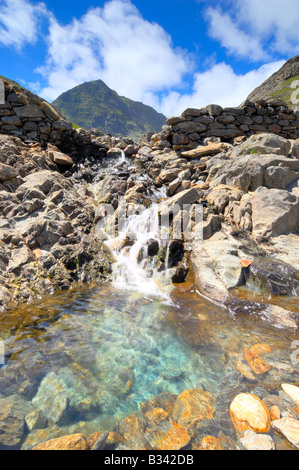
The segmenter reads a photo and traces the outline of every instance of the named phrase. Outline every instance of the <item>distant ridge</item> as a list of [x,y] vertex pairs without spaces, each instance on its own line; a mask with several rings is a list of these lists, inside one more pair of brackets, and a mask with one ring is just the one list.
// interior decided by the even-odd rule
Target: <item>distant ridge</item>
[[294,106],[291,100],[291,96],[294,90],[291,86],[294,81],[299,79],[299,54],[285,63],[282,68],[275,73],[261,85],[254,90],[252,92],[248,97],[249,100],[255,102],[261,100],[280,99],[286,102],[289,107],[293,107]]
[[97,128],[104,132],[117,136],[126,136],[134,139],[138,139],[144,134],[148,132],[160,132],[163,125],[165,124],[166,118],[163,114],[160,114],[151,107],[119,95],[108,87],[102,80],[98,80],[84,83],[60,95],[52,104],[65,118],[77,125],[86,129]]

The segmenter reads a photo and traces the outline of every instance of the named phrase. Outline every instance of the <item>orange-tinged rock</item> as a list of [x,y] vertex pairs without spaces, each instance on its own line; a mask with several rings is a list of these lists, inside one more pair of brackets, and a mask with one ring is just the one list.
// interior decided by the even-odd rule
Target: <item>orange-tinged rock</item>
[[215,451],[222,451],[223,449],[221,442],[219,439],[213,436],[206,436],[198,443],[193,444],[192,446],[192,450],[196,450]]
[[246,349],[245,347],[244,353],[246,360],[251,368],[254,372],[254,373],[258,375],[262,375],[268,372],[271,368],[261,357],[250,350]]
[[268,354],[271,352],[272,348],[270,345],[266,344],[255,344],[257,345],[253,345],[249,350],[255,354],[259,355]]
[[[116,445],[124,442],[124,441],[123,437],[119,434],[115,432],[109,432],[108,439],[107,437],[106,445]],[[91,450],[103,433],[99,433],[99,432],[91,435],[88,439],[88,445]]]
[[60,438],[56,438],[40,444],[36,446],[33,450],[55,451],[78,450],[80,451],[89,449],[87,441],[83,434],[75,434],[73,435],[67,436]]
[[153,450],[179,450],[183,448],[189,444],[191,438],[187,431],[185,427],[177,423],[171,423],[168,429],[164,430],[164,429],[157,428],[153,430],[149,430],[146,434],[146,438]]
[[281,413],[279,408],[275,405],[271,407],[270,411],[270,415],[271,421],[279,420],[281,417]]
[[200,389],[191,389],[183,392],[177,399],[174,405],[172,416],[175,421],[184,426],[187,430],[192,432],[200,422],[206,419],[213,419],[215,408],[215,399],[211,394]]
[[166,411],[161,408],[154,408],[145,413],[145,417],[146,417],[150,427],[156,425],[158,425],[163,422],[169,419],[169,415]]
[[241,258],[240,263],[243,268],[247,268],[252,265],[253,261],[254,260],[246,259],[242,259]]
[[234,426],[237,432],[240,434],[247,430],[251,430],[257,433],[266,433],[269,431],[271,422],[270,413],[266,405],[256,396],[252,394],[247,394],[243,393],[238,395],[233,401],[230,407],[230,415]]

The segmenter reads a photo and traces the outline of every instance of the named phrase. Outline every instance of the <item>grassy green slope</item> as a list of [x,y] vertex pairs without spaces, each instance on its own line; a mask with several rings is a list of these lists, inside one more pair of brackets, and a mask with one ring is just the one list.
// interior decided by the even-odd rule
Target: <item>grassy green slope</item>
[[288,106],[292,106],[293,104],[291,99],[293,92],[294,94],[295,88],[291,87],[292,83],[296,81],[299,81],[299,75],[295,75],[297,76],[292,77],[285,81],[281,88],[277,90],[271,94],[272,97],[281,99],[285,101],[288,105]]

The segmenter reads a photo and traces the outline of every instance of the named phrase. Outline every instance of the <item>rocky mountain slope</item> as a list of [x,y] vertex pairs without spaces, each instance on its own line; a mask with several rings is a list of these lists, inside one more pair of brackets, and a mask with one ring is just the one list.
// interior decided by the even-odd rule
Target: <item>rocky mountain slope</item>
[[299,79],[299,55],[294,57],[284,64],[284,65],[280,70],[275,73],[261,85],[254,90],[247,98],[252,101],[267,100],[275,98],[284,100],[288,105],[288,106],[293,107],[295,103],[292,103],[291,96],[295,89],[292,88],[292,84]]
[[87,82],[72,89],[62,94],[52,103],[68,120],[85,129],[97,128],[104,132],[117,136],[125,136],[136,139],[140,138],[144,134],[151,131],[160,131],[165,122],[166,118],[164,115],[158,113],[152,108],[143,104],[118,95],[115,91],[111,90],[102,80]]

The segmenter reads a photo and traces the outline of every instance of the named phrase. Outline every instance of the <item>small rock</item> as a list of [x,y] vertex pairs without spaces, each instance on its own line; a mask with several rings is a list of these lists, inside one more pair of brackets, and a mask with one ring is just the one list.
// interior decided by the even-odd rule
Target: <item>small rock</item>
[[299,449],[299,421],[291,417],[286,417],[279,420],[274,421],[273,420],[271,424],[273,428],[274,429],[284,436],[289,442],[297,448]]
[[245,356],[246,359],[250,367],[251,367],[255,374],[259,375],[263,375],[268,372],[271,368],[267,363],[256,354],[253,352],[245,348],[244,352]]
[[221,443],[220,439],[217,438],[213,436],[206,436],[198,443],[199,444],[195,443],[192,445],[192,450],[211,451],[220,451],[224,450]]
[[259,434],[254,433],[253,431],[245,431],[241,439],[240,440],[242,444],[247,450],[254,451],[260,450],[262,451],[266,451],[275,450],[275,444],[271,436]]

